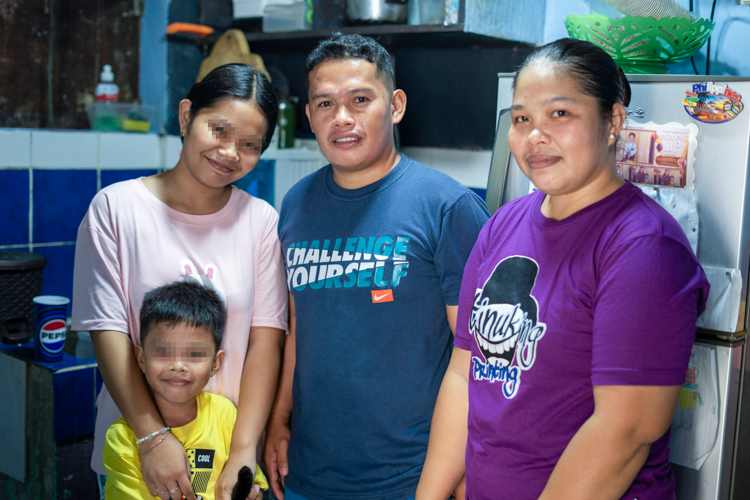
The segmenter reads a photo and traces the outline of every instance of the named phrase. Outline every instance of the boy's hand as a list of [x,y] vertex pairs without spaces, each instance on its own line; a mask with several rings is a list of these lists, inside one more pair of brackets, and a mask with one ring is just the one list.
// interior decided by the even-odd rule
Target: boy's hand
[[[186,500],[197,500],[190,482],[190,466],[186,451],[181,443],[170,432],[163,441],[141,457],[141,472],[145,482],[153,493],[163,500],[167,500],[184,496]],[[145,452],[161,438],[158,436],[140,444],[141,453]]]
[[[249,467],[255,476],[255,457],[253,453],[250,463],[245,463],[241,460],[233,457],[231,455],[225,464],[224,468],[215,486],[215,496],[216,500],[232,500],[232,494],[234,487],[238,480],[238,476],[240,469],[244,466]],[[257,484],[252,487],[246,500],[254,500],[261,497],[260,489]]]
[[265,465],[268,472],[268,481],[275,497],[280,500],[284,500],[284,480],[288,472],[288,448],[290,436],[290,429],[288,423],[272,419],[270,419],[266,431],[266,438],[264,455]]

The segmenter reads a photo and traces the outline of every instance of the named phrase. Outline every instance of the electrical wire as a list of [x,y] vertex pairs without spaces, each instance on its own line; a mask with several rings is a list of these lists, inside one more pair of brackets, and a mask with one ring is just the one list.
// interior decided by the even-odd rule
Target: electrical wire
[[[706,67],[706,75],[709,75],[710,69],[710,54],[711,40],[713,35],[713,31],[710,37],[707,44]],[[712,8],[711,11],[710,20],[713,21],[717,0],[713,0]]]

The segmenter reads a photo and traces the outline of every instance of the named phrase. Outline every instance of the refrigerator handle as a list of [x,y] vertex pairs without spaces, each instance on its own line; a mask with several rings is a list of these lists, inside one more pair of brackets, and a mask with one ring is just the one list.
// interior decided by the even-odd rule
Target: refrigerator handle
[[495,141],[492,157],[485,200],[490,213],[493,214],[498,210],[502,203],[503,197],[511,155],[507,140],[507,134],[512,124],[512,120],[509,107],[499,111]]

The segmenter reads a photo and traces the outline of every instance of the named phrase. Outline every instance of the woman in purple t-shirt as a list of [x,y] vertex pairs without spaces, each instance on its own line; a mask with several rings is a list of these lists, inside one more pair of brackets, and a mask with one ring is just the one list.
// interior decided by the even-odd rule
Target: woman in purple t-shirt
[[674,477],[669,466],[669,428],[686,372],[698,317],[708,294],[707,280],[680,226],[665,210],[616,173],[615,148],[630,99],[630,87],[624,75],[605,51],[587,42],[563,39],[534,50],[516,75],[508,141],[516,162],[539,190],[503,206],[482,229],[463,276],[454,352],[436,404],[427,456],[416,498],[447,498],[465,471],[468,499],[596,499],[661,500],[674,498]]

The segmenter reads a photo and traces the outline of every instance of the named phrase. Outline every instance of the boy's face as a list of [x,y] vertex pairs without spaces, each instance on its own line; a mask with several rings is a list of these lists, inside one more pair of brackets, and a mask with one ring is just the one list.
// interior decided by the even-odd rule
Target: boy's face
[[635,136],[632,134],[631,133],[628,137],[628,142],[632,143],[633,141],[634,143]]
[[357,58],[348,58],[327,61],[315,67],[309,75],[309,103],[306,107],[306,114],[323,154],[333,166],[349,171],[356,171],[368,168],[389,155],[393,147],[393,125],[400,122],[405,111],[406,97],[402,90],[390,92],[378,76],[376,64]]
[[149,385],[153,389],[155,397],[174,404],[180,404],[188,401],[204,389],[209,380],[220,368],[225,352],[221,350],[216,352],[211,332],[204,327],[193,327],[182,324],[171,326],[161,323],[152,326],[143,346],[136,346],[136,357]]

